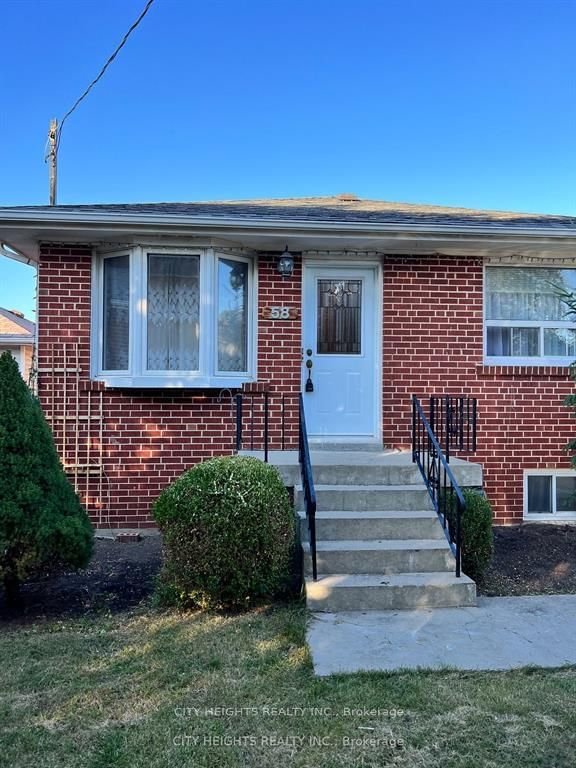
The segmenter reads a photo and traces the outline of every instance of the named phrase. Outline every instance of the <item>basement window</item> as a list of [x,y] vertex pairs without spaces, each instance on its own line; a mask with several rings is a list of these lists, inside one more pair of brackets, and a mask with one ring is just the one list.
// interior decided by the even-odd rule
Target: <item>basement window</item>
[[576,269],[568,269],[545,267],[505,266],[487,266],[485,276],[485,362],[489,364],[510,365],[557,365],[566,366],[576,359],[576,324],[568,320],[566,304],[560,299],[560,292],[576,292]]
[[253,261],[241,256],[220,254],[211,249],[190,250],[149,248],[138,246],[125,251],[95,255],[93,270],[92,377],[111,386],[126,387],[233,387],[254,379],[255,321]]
[[570,470],[560,470],[552,471],[548,470],[538,471],[534,470],[525,472],[524,499],[524,518],[532,520],[561,519],[576,519],[576,471]]

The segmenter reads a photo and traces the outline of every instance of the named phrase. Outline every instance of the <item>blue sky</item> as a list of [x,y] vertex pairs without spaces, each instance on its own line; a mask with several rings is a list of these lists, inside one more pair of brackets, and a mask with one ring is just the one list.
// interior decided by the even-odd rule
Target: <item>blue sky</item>
[[[59,203],[215,199],[320,195],[351,191],[363,197],[477,207],[576,214],[576,0],[393,1],[345,0],[223,0],[202,3],[185,0],[158,0],[95,89],[65,124],[59,159]],[[43,157],[49,119],[62,116],[93,78],[144,5],[143,0],[0,0],[3,59],[0,75],[0,205],[47,204],[47,170]],[[0,305],[32,309],[32,270],[0,260]]]

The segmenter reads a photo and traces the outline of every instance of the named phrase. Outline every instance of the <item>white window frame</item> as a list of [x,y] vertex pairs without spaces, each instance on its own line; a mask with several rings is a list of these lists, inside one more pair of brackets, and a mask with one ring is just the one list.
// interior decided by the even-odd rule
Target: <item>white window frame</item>
[[[91,362],[93,369],[98,371],[101,376],[125,377],[130,375],[133,362],[133,338],[134,292],[132,279],[134,272],[133,255],[129,249],[123,249],[117,252],[102,254],[98,266],[97,280],[93,279],[96,289],[96,297],[93,290],[92,311],[92,347]],[[124,370],[106,370],[103,366],[104,336],[104,263],[106,259],[119,257],[128,256],[129,260],[129,325],[128,368]],[[96,276],[93,268],[93,276]]]
[[[209,369],[206,358],[206,343],[202,344],[203,330],[209,327],[207,302],[201,298],[210,295],[210,288],[206,273],[211,267],[205,251],[199,249],[165,248],[143,248],[140,263],[139,287],[138,292],[141,299],[142,312],[138,312],[140,327],[137,331],[137,338],[140,339],[139,362],[137,366],[142,376],[156,380],[160,378],[167,381],[180,379],[184,374],[192,379],[199,378]],[[199,328],[198,371],[185,372],[177,370],[162,370],[148,369],[147,365],[148,355],[147,340],[148,328],[147,317],[148,295],[148,269],[150,256],[167,257],[190,256],[199,258],[199,293],[200,297],[198,322]]]
[[[132,247],[93,253],[92,263],[91,377],[111,387],[142,388],[209,388],[240,387],[243,383],[256,380],[257,286],[257,266],[254,259],[234,253],[224,253],[213,247],[196,248],[144,245],[136,245]],[[151,371],[147,369],[147,280],[149,255],[200,256],[199,371]],[[232,261],[240,261],[248,265],[248,341],[247,350],[248,370],[244,372],[217,372],[218,316],[218,262],[220,258]],[[130,308],[129,369],[125,371],[107,371],[103,369],[103,266],[106,259],[129,254],[130,274]]]
[[488,327],[527,328],[539,328],[539,349],[544,351],[544,328],[558,328],[576,330],[576,323],[565,321],[527,321],[505,320],[487,320],[487,269],[509,268],[528,269],[576,269],[576,263],[568,265],[548,263],[535,265],[536,264],[517,263],[495,264],[485,263],[483,273],[483,337],[484,365],[513,366],[544,366],[569,367],[576,357],[568,356],[557,357],[540,355],[531,357],[509,356],[488,356]]
[[[213,332],[214,342],[213,346],[214,362],[214,368],[217,376],[227,379],[233,379],[239,376],[245,379],[250,377],[250,369],[255,368],[256,346],[256,339],[255,324],[257,316],[257,301],[254,274],[254,262],[249,257],[225,254],[216,252],[214,263],[214,310],[212,314],[213,320]],[[220,259],[228,261],[237,261],[248,265],[247,318],[247,343],[246,356],[249,370],[243,372],[218,370],[218,348],[219,340],[218,336],[219,328],[218,314],[219,306],[219,281],[218,268]]]
[[[529,469],[524,471],[523,488],[523,518],[527,521],[552,522],[559,521],[576,521],[576,511],[572,512],[556,512],[556,479],[559,477],[572,476],[576,476],[576,470],[570,469]],[[552,478],[552,513],[528,513],[528,478],[532,476],[546,476]]]

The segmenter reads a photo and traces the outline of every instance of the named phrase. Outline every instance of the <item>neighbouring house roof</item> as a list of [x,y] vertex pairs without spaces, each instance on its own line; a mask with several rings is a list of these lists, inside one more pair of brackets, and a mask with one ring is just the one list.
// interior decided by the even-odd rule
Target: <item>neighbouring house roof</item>
[[38,262],[39,243],[122,243],[134,238],[170,236],[208,238],[216,245],[240,246],[258,251],[276,252],[288,246],[293,251],[375,251],[379,253],[470,255],[533,255],[537,258],[557,257],[562,253],[570,259],[576,256],[576,217],[545,214],[482,210],[362,199],[347,193],[329,197],[317,197],[198,202],[182,202],[0,207],[0,250],[4,242],[5,254],[29,263]]
[[0,307],[0,343],[6,344],[11,342],[19,345],[28,343],[32,345],[35,335],[35,323],[23,317],[20,313]]
[[155,215],[177,217],[260,219],[266,218],[294,221],[325,222],[364,222],[412,225],[431,223],[447,225],[487,225],[499,227],[531,227],[576,229],[576,217],[546,214],[470,209],[466,208],[360,199],[353,195],[344,194],[330,197],[318,197],[214,201],[200,202],[170,202],[80,205],[0,207],[0,213],[9,211],[56,212],[75,214],[126,215]]

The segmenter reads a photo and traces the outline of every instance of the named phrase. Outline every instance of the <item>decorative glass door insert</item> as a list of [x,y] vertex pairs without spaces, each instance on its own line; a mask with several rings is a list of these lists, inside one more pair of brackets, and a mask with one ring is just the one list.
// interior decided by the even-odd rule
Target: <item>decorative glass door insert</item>
[[361,355],[362,280],[356,279],[342,280],[318,279],[317,332],[317,354]]

